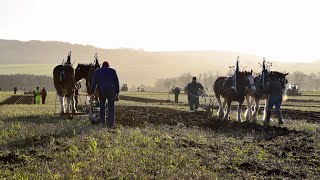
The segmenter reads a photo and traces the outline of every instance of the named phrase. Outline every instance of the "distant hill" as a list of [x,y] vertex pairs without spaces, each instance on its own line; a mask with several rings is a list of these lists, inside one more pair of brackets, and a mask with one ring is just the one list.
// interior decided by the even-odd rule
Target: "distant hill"
[[[177,76],[183,73],[190,72],[195,75],[210,71],[214,73],[225,74],[229,69],[228,67],[234,65],[237,57],[240,56],[240,62],[243,67],[247,66],[247,70],[252,69],[259,72],[259,67],[258,62],[262,62],[262,58],[258,56],[234,52],[216,51],[183,51],[161,52],[148,52],[141,50],[129,49],[125,48],[119,49],[103,49],[88,45],[72,44],[64,42],[48,41],[30,41],[26,42],[13,40],[0,40],[0,66],[10,64],[10,67],[20,64],[52,64],[61,64],[62,60],[66,59],[68,51],[72,51],[72,61],[76,63],[88,63],[93,62],[95,53],[98,53],[99,59],[101,63],[105,60],[109,61],[110,65],[118,71],[119,77],[123,83],[133,84],[137,85],[142,84],[152,84],[155,79],[169,77]],[[291,72],[299,70],[305,72],[318,72],[317,65],[310,63],[287,63],[273,62],[273,69],[281,71]],[[53,73],[49,71],[44,75],[50,75]],[[19,73],[23,73],[20,68]],[[11,68],[14,74],[14,68]],[[320,61],[316,63],[320,65]]]

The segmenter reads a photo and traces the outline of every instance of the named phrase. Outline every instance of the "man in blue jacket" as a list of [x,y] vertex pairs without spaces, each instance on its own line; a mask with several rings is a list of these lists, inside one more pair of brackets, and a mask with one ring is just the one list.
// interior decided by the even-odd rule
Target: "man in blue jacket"
[[266,118],[264,122],[265,127],[266,126],[269,126],[269,124],[271,116],[271,111],[273,107],[274,106],[275,106],[275,110],[279,121],[278,120],[278,124],[280,127],[283,123],[282,115],[281,110],[281,106],[283,98],[282,95],[282,86],[280,81],[278,77],[275,75],[271,73],[270,75],[269,73],[269,79],[270,79],[266,86],[266,91],[269,95],[268,102]]
[[201,84],[197,82],[196,77],[193,77],[192,80],[192,82],[188,84],[185,88],[185,91],[188,95],[188,100],[190,108],[190,111],[194,111],[197,112],[199,104],[199,91],[203,91],[204,89],[204,88]]
[[108,100],[108,126],[112,129],[115,125],[115,106],[114,108],[115,101],[119,101],[119,82],[117,74],[115,70],[111,68],[109,68],[109,63],[105,61],[100,69],[96,70],[96,71],[93,77],[91,85],[92,92],[94,92],[97,87],[100,103],[100,122],[97,123],[100,123],[105,124],[106,122],[105,116],[106,100]]

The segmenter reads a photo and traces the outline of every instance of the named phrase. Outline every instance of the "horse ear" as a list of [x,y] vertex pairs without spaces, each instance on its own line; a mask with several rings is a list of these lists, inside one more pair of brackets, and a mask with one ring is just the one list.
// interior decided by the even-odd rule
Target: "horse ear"
[[288,75],[290,73],[286,73],[285,72],[284,77]]
[[253,74],[253,70],[251,70],[251,76]]

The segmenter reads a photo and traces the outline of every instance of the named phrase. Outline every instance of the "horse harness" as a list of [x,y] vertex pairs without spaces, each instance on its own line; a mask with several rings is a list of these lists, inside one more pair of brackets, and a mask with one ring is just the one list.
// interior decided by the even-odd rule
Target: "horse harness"
[[[245,90],[244,94],[240,94],[237,90],[236,74],[233,75],[225,79],[222,85],[222,87],[224,90],[224,92],[230,89],[231,89],[235,92],[234,93],[238,95],[243,96],[247,94],[249,90],[247,86],[246,85],[244,86],[240,86],[245,88]],[[234,86],[235,87],[227,88],[226,90],[225,85],[228,80],[235,81]],[[247,77],[245,77],[246,81],[247,84]]]

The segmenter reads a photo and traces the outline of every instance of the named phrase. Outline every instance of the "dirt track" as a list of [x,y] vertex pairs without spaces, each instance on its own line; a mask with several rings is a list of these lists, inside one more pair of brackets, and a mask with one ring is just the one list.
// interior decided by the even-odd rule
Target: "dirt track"
[[[291,120],[306,120],[309,122],[320,123],[320,112],[315,112],[296,110],[286,109],[282,109],[282,111],[284,119]],[[148,103],[173,103],[172,101],[164,100],[160,100],[144,98],[136,97],[124,96],[120,96],[121,100],[125,100],[130,101]],[[186,106],[188,105],[186,104],[181,104]],[[155,113],[157,113],[156,111]],[[215,114],[215,111],[214,112]]]
[[16,95],[12,96],[0,103],[0,105],[18,104],[33,104],[33,96],[21,95]]

